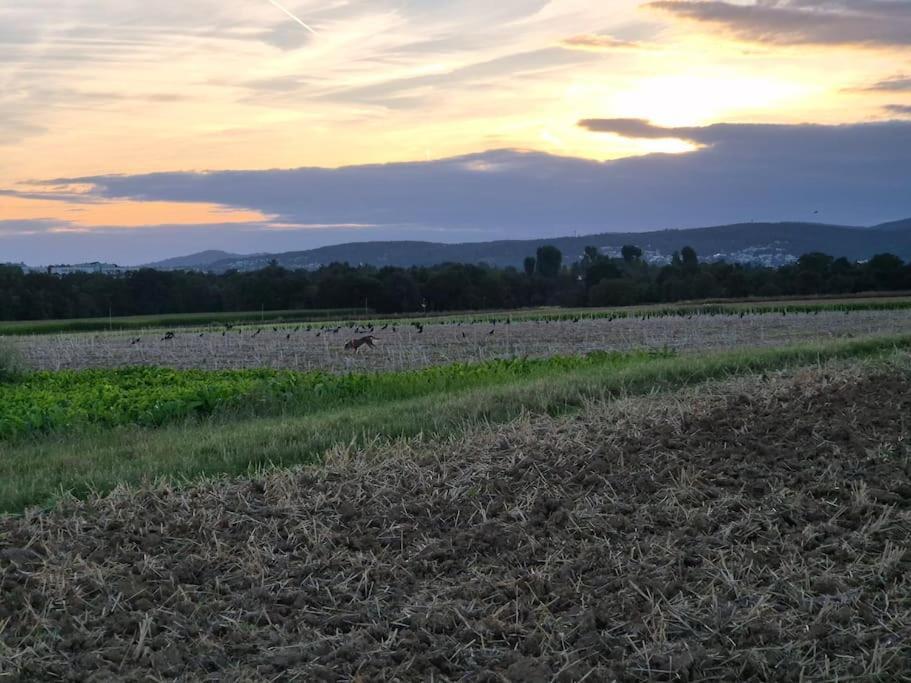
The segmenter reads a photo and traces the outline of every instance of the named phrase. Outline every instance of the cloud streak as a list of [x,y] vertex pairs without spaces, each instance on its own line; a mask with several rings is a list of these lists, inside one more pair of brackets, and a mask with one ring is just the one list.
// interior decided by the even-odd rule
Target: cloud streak
[[297,16],[277,0],[268,0],[272,5],[284,13],[291,19],[312,34],[317,36],[317,32],[312,27]]

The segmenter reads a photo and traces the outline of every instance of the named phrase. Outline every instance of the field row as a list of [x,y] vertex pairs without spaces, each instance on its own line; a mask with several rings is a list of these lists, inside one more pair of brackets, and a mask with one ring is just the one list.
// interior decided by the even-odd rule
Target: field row
[[395,373],[342,374],[265,370],[217,371],[183,371],[161,368],[44,372],[30,373],[13,382],[0,383],[0,439],[74,431],[92,427],[107,428],[128,425],[155,427],[184,419],[230,412],[234,415],[304,415],[351,405],[363,405],[414,398],[438,392],[450,392],[585,368],[618,369],[671,356],[663,352],[644,353],[595,353],[584,356],[499,360],[478,364],[456,364]]
[[[627,351],[639,349],[670,349],[682,352],[718,349],[774,347],[793,343],[880,334],[911,333],[911,307],[866,308],[857,303],[853,308],[790,307],[760,312],[727,308],[722,312],[707,309],[700,313],[666,310],[643,313],[639,318],[629,313],[556,314],[536,320],[484,318],[414,323],[392,321],[343,325],[274,325],[192,330],[149,330],[133,333],[65,334],[10,338],[31,368],[45,370],[156,366],[180,369],[224,370],[228,369],[267,368],[333,372],[398,371],[451,363],[484,362],[494,359],[581,354],[598,351]],[[346,340],[370,332],[377,337],[376,347],[356,354],[344,349]]]
[[911,616],[908,577],[911,570],[911,458],[907,417],[911,412],[911,368],[905,356],[866,366],[828,365],[780,376],[731,380],[668,396],[589,405],[571,417],[527,416],[506,426],[479,428],[457,439],[408,439],[386,446],[339,445],[324,467],[290,470],[182,487],[158,483],[40,514],[0,519],[0,586],[0,668],[19,680],[181,680],[202,675],[214,680],[765,681],[907,681]]
[[[427,324],[454,322],[500,321],[563,320],[577,318],[601,318],[652,317],[669,315],[763,313],[862,310],[897,310],[911,308],[911,297],[892,293],[873,293],[849,296],[823,296],[806,299],[757,300],[669,304],[656,304],[617,308],[548,308],[502,311],[429,314],[410,313],[373,317],[383,323],[420,322]],[[61,333],[145,330],[164,327],[193,329],[227,325],[281,325],[321,322],[333,325],[361,322],[371,319],[371,314],[361,309],[293,309],[285,310],[174,314],[25,321],[0,321],[0,336],[35,335]]]

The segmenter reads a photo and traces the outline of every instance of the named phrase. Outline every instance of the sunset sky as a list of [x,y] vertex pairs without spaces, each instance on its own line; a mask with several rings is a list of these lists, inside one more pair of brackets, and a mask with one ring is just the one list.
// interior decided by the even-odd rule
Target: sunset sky
[[611,0],[185,0],[0,0],[0,261],[43,263],[98,259],[133,264],[210,248],[244,252],[302,249],[341,241],[399,238],[456,241],[695,226],[755,219],[867,224],[911,216],[911,3],[906,0],[753,0],[722,2]]

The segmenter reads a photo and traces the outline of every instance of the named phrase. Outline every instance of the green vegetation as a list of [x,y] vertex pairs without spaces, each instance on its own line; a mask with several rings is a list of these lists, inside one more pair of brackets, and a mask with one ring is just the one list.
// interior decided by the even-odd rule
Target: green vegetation
[[5,383],[14,381],[20,378],[23,372],[23,366],[17,350],[10,345],[0,340],[0,394],[2,394],[3,386]]
[[129,425],[155,427],[182,419],[230,412],[232,417],[283,414],[303,415],[353,404],[361,405],[404,400],[440,392],[451,392],[582,369],[616,369],[641,364],[653,358],[666,357],[671,353],[595,353],[585,356],[497,360],[476,364],[457,364],[393,373],[336,374],[321,372],[301,372],[270,370],[210,371],[142,367],[114,370],[35,372],[0,386],[0,438],[20,437],[42,433],[74,431],[90,427],[108,428]]
[[[338,446],[422,434],[446,436],[474,423],[507,421],[526,411],[556,414],[574,409],[588,401],[671,389],[728,376],[768,371],[838,359],[871,358],[911,348],[911,335],[773,349],[668,357],[637,354],[596,356],[589,359],[545,361],[518,372],[509,364],[461,368],[468,373],[477,372],[481,378],[459,378],[457,370],[440,370],[437,379],[420,386],[421,372],[367,376],[346,380],[326,391],[327,401],[298,399],[277,404],[281,410],[305,406],[311,412],[257,418],[217,411],[208,419],[182,422],[158,428],[126,426],[103,431],[78,432],[0,444],[0,511],[16,512],[32,505],[46,505],[65,494],[84,495],[92,491],[105,492],[120,484],[135,484],[159,477],[177,482],[213,475],[239,475],[264,467],[318,462],[325,450]],[[347,396],[345,381],[367,383]]]
[[356,315],[364,310],[350,309],[290,309],[292,310],[253,311],[226,313],[198,313],[186,314],[83,318],[74,319],[4,322],[0,324],[0,336],[102,331],[111,330],[115,331],[141,329],[171,327],[196,327],[212,325],[255,323],[271,324],[282,323],[324,321],[329,319]]

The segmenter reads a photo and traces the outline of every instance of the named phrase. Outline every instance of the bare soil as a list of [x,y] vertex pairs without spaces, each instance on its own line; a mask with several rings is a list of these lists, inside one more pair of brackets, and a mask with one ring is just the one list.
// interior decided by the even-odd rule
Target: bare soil
[[668,348],[685,351],[746,347],[754,348],[865,335],[911,333],[911,310],[873,311],[738,315],[605,319],[553,322],[534,321],[492,324],[426,324],[421,332],[407,323],[376,330],[378,348],[355,353],[344,349],[345,341],[365,333],[352,328],[324,329],[297,326],[249,328],[230,330],[176,330],[174,338],[165,340],[165,329],[120,333],[64,334],[13,338],[28,366],[46,370],[123,367],[149,365],[178,368],[221,369],[269,367],[302,370],[350,371],[361,370],[401,370],[454,362],[480,361],[494,358],[586,353],[592,351]]
[[594,405],[572,418],[532,417],[445,443],[406,442],[361,453],[336,452],[323,467],[276,472],[255,480],[221,482],[180,490],[158,487],[0,521],[0,680],[65,680],[538,681],[767,681],[907,680],[911,665],[911,380],[907,362],[898,367],[824,369],[711,385],[670,397]]

